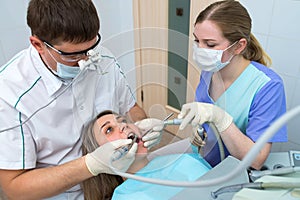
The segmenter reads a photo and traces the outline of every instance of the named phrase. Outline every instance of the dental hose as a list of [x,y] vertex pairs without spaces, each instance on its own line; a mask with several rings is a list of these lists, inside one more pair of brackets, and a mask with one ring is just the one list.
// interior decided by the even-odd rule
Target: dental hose
[[213,132],[214,133],[217,140],[218,145],[219,149],[220,156],[220,160],[223,161],[225,158],[224,146],[219,132],[216,127],[213,123],[208,123]]

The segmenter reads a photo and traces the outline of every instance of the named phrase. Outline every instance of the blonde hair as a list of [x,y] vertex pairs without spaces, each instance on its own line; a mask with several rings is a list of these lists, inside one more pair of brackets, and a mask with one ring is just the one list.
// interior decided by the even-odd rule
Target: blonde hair
[[[123,181],[122,177],[116,175],[106,174],[99,174],[99,175],[86,180],[81,183],[81,187],[84,193],[84,199],[87,200],[100,200],[111,199],[115,188],[123,182]],[[93,130],[94,124],[97,120],[98,119],[103,116],[109,114],[116,114],[111,111],[105,111],[100,113],[97,117],[86,124],[83,129],[83,138],[82,151],[83,155],[85,155],[93,151],[100,146],[98,144],[96,141],[95,135]]]
[[222,32],[224,37],[233,43],[244,37],[247,41],[247,46],[241,54],[245,59],[258,62],[266,66],[270,66],[272,64],[272,60],[268,55],[263,49],[258,41],[255,37],[251,32],[252,21],[249,14],[245,8],[237,1],[233,0],[225,0],[223,1],[219,1],[211,4],[199,14],[196,20],[195,24],[200,23],[206,20],[212,21],[220,28]]

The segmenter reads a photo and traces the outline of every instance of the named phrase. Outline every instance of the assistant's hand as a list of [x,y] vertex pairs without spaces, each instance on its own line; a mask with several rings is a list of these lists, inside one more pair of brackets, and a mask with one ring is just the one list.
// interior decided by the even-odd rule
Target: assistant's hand
[[149,130],[151,130],[146,135],[142,137],[142,141],[144,141],[144,147],[148,148],[149,149],[156,145],[161,141],[161,137],[164,126],[164,125],[163,121],[158,119],[152,118],[148,118],[143,120],[142,120],[135,123],[135,124],[142,132],[143,133]]
[[[130,144],[133,141],[130,139],[122,139],[114,141],[105,144],[97,148],[97,149],[90,153],[86,155],[85,160],[87,167],[91,173],[95,176],[101,173],[114,174],[116,174],[112,171],[111,166],[111,161],[113,154],[117,148]],[[135,154],[137,150],[137,143],[134,143],[131,148],[126,155],[117,160],[112,162],[114,168],[122,172],[128,171],[127,170],[133,162],[135,158]]]
[[191,102],[193,103],[188,103],[183,105],[180,113],[177,118],[182,118],[183,120],[179,128],[181,130],[185,128],[187,124],[191,122],[192,125],[195,126],[201,125],[206,122],[213,122],[216,127],[219,133],[223,132],[225,130],[229,127],[233,120],[233,118],[226,112],[217,106],[213,105],[213,104],[197,102]]

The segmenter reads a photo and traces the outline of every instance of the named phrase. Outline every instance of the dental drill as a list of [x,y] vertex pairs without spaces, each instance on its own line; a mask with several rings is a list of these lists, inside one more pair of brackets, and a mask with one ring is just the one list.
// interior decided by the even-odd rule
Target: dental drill
[[130,149],[137,140],[138,138],[138,136],[134,134],[130,136],[129,135],[128,139],[132,139],[132,142],[129,144],[121,147],[115,150],[113,154],[111,159],[113,160],[111,161],[115,161],[123,157]]
[[[175,118],[177,119],[168,120],[164,120],[164,125],[180,125],[182,123],[183,119],[181,119]],[[204,130],[202,126],[200,124],[197,129],[197,132],[201,139],[203,140],[205,139]]]

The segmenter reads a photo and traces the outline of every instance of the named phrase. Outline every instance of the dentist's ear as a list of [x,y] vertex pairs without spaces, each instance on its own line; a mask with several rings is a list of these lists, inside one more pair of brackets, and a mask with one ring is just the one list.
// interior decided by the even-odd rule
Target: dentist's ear
[[38,51],[39,54],[43,54],[45,49],[44,44],[40,39],[35,36],[30,36],[30,42],[34,48]]

